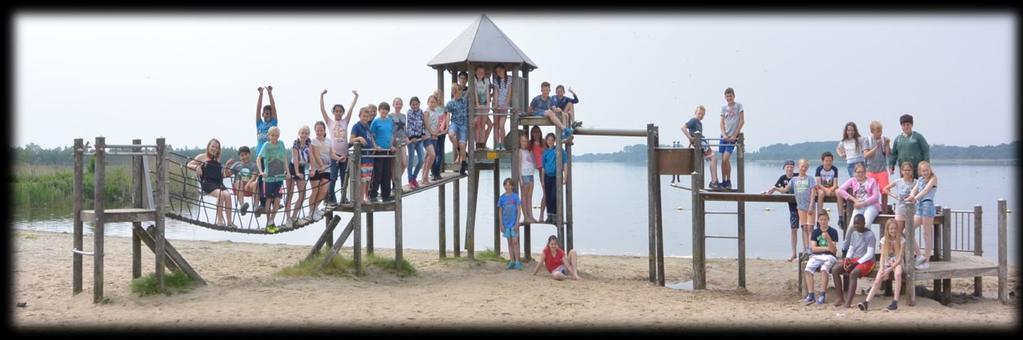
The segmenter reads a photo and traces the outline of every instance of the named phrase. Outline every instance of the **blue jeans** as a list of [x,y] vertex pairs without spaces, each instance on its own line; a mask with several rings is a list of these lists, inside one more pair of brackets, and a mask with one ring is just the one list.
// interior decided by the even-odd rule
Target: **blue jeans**
[[862,162],[864,161],[855,161],[857,162],[848,163],[847,166],[848,173],[850,178],[854,177],[854,172],[856,164],[864,163]]
[[417,178],[423,166],[425,151],[423,140],[416,141],[407,145],[408,153],[407,175],[410,182]]
[[442,168],[444,162],[445,150],[445,144],[447,136],[445,133],[437,137],[434,145],[435,153],[435,159],[432,165],[432,171],[435,176],[440,176],[443,169]]
[[328,197],[329,201],[337,203],[335,185],[335,184],[339,178],[341,181],[341,189],[337,191],[343,191],[347,187],[346,183],[347,159],[343,161],[331,160],[330,167],[330,182],[328,186]]

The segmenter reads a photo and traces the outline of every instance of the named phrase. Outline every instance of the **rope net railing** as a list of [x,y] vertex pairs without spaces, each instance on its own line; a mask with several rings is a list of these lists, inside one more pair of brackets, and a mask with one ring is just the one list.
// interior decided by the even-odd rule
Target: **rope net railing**
[[[235,176],[223,176],[230,183],[222,185],[231,197],[230,209],[224,213],[231,216],[232,224],[223,223],[217,224],[218,198],[203,192],[200,176],[196,171],[187,166],[191,162],[203,163],[185,155],[172,152],[168,152],[166,156],[168,201],[167,217],[210,229],[232,232],[255,234],[274,234],[296,230],[321,220],[325,214],[331,195],[343,201],[347,197],[348,177],[355,171],[359,170],[357,166],[353,167],[353,157],[349,157],[346,165],[345,178],[337,178],[341,182],[335,185],[334,195],[325,194],[323,200],[318,202],[315,210],[311,211],[313,191],[328,190],[331,180],[311,181],[307,173],[300,180],[292,180],[289,172],[279,189],[279,206],[273,213],[274,217],[270,219],[270,209],[271,198],[266,198],[264,206],[260,207],[260,187],[254,192],[234,185]],[[361,158],[395,157],[391,152],[367,151],[377,153],[373,155],[365,155]],[[288,193],[289,186],[295,189]],[[300,202],[299,207],[295,208],[296,202]],[[150,169],[151,173],[155,173],[155,169]],[[242,199],[237,199],[240,192]]]

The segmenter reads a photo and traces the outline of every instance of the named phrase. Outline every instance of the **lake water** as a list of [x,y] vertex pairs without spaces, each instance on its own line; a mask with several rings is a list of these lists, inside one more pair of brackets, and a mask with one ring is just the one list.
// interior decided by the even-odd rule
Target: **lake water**
[[[645,166],[616,163],[576,163],[574,169],[574,245],[581,254],[625,255],[646,256],[648,247],[647,170]],[[956,210],[972,210],[976,204],[983,207],[983,245],[985,258],[997,260],[997,227],[996,202],[1000,197],[1008,200],[1009,210],[1018,205],[1016,165],[1001,163],[950,163],[936,163],[935,171],[941,179],[935,203]],[[787,205],[783,203],[747,203],[746,208],[746,232],[747,256],[751,258],[786,259],[790,253]],[[664,252],[668,257],[691,256],[691,192],[670,187],[671,176],[661,176]],[[291,244],[311,246],[323,231],[322,222],[291,232],[275,235],[248,235],[211,230],[167,219],[167,235],[169,239]],[[437,250],[437,193],[432,190],[404,199],[403,243],[405,248]],[[16,211],[15,229],[72,232],[71,206],[29,211]],[[493,213],[492,172],[483,172],[480,177],[481,185],[476,231],[476,250],[493,248]],[[746,168],[746,192],[759,192],[770,187],[783,172],[780,162],[748,162]],[[394,248],[393,213],[375,213],[375,247]],[[707,235],[735,236],[737,225],[735,215],[707,215]],[[707,239],[708,257],[736,258],[737,253],[736,239]],[[557,233],[550,225],[537,225],[532,228],[532,251],[539,252],[549,235]],[[1018,218],[1015,211],[1009,215],[1008,236],[1009,263],[1015,263]],[[447,244],[450,256],[452,237],[452,185],[448,183]],[[130,223],[107,224],[107,235],[130,236]],[[465,181],[461,186],[462,241],[464,237],[468,185]],[[736,203],[708,202],[707,211],[735,211]],[[534,206],[540,202],[541,188],[535,187]],[[683,185],[689,187],[689,176],[682,176]],[[502,177],[510,177],[510,171],[503,169]],[[344,214],[342,227],[352,215]],[[506,248],[506,241],[502,238],[502,248]],[[830,202],[826,207],[836,208]]]

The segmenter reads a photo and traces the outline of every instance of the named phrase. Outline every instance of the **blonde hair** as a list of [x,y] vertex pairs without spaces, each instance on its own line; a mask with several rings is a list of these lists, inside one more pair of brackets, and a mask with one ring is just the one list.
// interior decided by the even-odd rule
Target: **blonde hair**
[[869,125],[869,128],[871,132],[881,131],[882,125],[880,122],[875,120],[876,121],[871,121]]
[[[885,224],[885,235],[882,236],[885,238],[885,244],[882,245],[883,249],[887,250],[889,254],[897,254],[898,249],[897,248],[901,242],[902,234],[897,231],[897,224],[894,219],[889,219]],[[888,237],[889,230],[896,230],[893,234],[896,235],[894,239]]]
[[697,111],[700,112],[706,112],[706,110],[704,106],[702,105],[698,105],[696,108]]
[[304,131],[308,133],[310,132],[310,129],[308,125],[303,125],[303,126],[299,128],[298,133],[300,134]]
[[267,135],[276,134],[279,138],[280,134],[280,129],[276,126],[274,126],[269,129],[268,130]]
[[932,167],[929,161],[924,160],[919,162],[917,168],[917,172],[919,175],[919,170],[921,166],[926,166],[929,170],[930,175],[928,179],[933,178],[935,175]]
[[804,164],[810,165],[809,164],[808,160],[804,158],[800,158],[798,161],[799,166],[801,166]]

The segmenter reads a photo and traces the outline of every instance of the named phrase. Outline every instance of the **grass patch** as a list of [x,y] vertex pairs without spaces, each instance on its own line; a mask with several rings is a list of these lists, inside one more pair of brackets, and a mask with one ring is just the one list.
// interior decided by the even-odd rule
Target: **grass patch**
[[[488,248],[475,254],[475,262],[477,263],[488,262],[492,262],[505,263],[509,260],[501,256],[495,251]],[[458,262],[465,262],[470,260],[465,254],[459,257],[448,257],[442,258],[439,260],[443,263]]]
[[38,237],[39,236],[23,232],[16,232],[16,234],[15,234],[17,239],[24,239],[28,240],[37,239]]
[[324,251],[313,257],[302,261],[295,265],[281,269],[276,274],[280,276],[291,277],[307,277],[324,275],[341,276],[350,276],[349,270],[355,267],[352,260],[343,257],[339,255],[334,257],[331,263],[326,266],[322,272],[318,270],[326,255]]
[[194,281],[183,272],[179,271],[170,271],[170,273],[164,276],[164,289],[160,290],[157,286],[157,282],[155,273],[151,273],[145,276],[133,280],[130,285],[132,293],[137,293],[141,296],[153,295],[158,294],[170,295],[174,293],[184,293],[190,291],[195,285]]
[[416,275],[416,270],[407,260],[403,259],[401,260],[400,264],[396,264],[396,261],[392,258],[384,258],[373,255],[368,255],[366,258],[368,265],[373,266],[395,273],[401,277],[413,276]]

